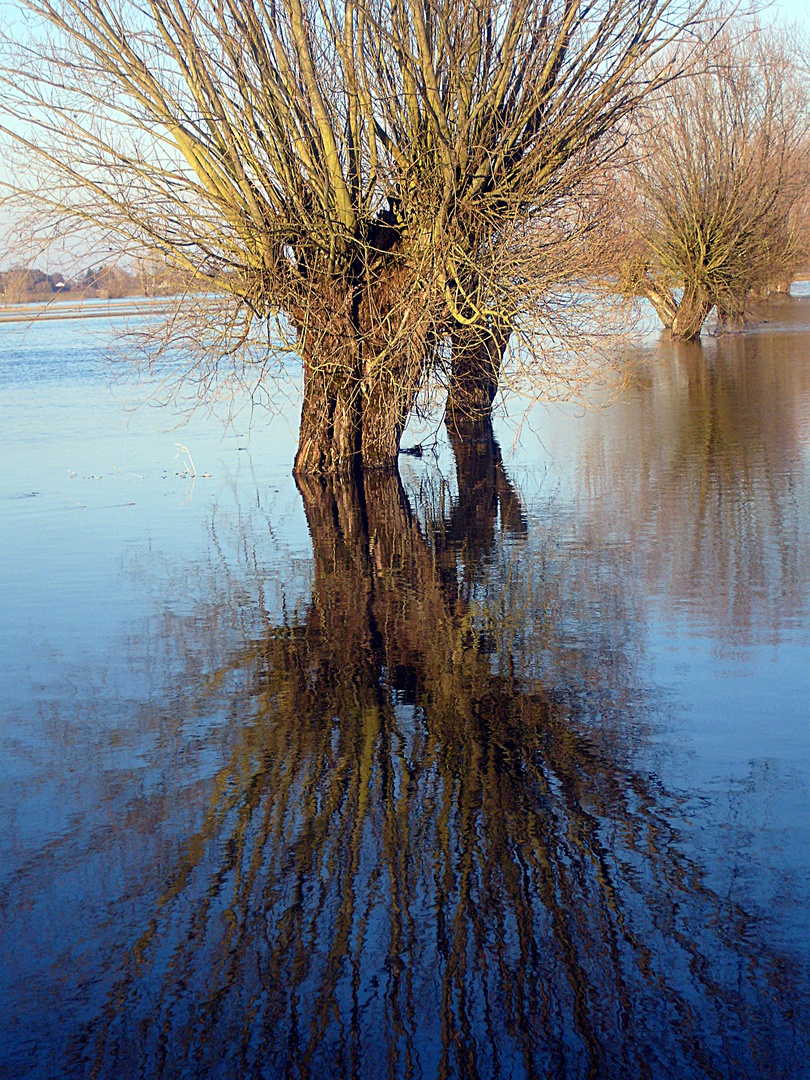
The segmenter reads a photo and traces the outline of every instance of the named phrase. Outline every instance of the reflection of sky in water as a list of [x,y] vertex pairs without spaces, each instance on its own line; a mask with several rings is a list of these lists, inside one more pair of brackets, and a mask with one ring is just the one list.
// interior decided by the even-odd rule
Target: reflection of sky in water
[[[301,729],[286,732],[292,772],[306,759],[308,725],[349,675],[326,676],[334,633],[347,637],[342,662],[369,664],[367,694],[375,679],[391,679],[416,793],[411,830],[400,845],[428,845],[447,765],[415,700],[460,699],[486,671],[501,679],[487,708],[526,709],[527,733],[539,707],[522,685],[542,686],[552,717],[571,715],[575,763],[592,738],[596,762],[578,762],[593,784],[638,784],[626,806],[624,833],[618,811],[596,797],[591,813],[606,841],[620,905],[642,944],[674,949],[645,891],[656,876],[673,883],[690,858],[702,866],[708,895],[683,894],[684,933],[694,933],[697,952],[746,970],[766,919],[769,949],[786,949],[786,990],[805,1000],[810,873],[809,491],[806,442],[810,414],[809,316],[803,305],[781,305],[772,324],[723,344],[707,340],[702,355],[665,345],[622,399],[605,411],[573,408],[533,409],[513,449],[513,425],[501,418],[497,427],[517,495],[500,474],[482,480],[465,524],[451,517],[457,501],[453,460],[445,444],[436,469],[430,457],[402,460],[403,477],[421,523],[442,525],[428,548],[381,502],[372,546],[344,552],[349,585],[327,565],[341,550],[333,515],[311,494],[301,497],[289,474],[295,443],[295,409],[271,425],[225,429],[200,414],[175,431],[172,412],[124,405],[141,393],[135,386],[109,388],[99,322],[0,328],[0,927],[11,946],[0,968],[6,1047],[0,1061],[14,1076],[90,1075],[99,1031],[109,1032],[101,1074],[154,1021],[148,1005],[172,986],[166,1030],[181,1031],[186,1010],[206,1009],[195,949],[217,970],[216,935],[192,923],[207,890],[226,875],[240,833],[225,812],[203,837],[207,816],[253,775],[259,805],[282,788],[285,774],[269,749],[283,720],[267,734],[256,717],[264,678],[282,679],[261,709],[294,696]],[[567,818],[565,737],[543,752],[509,728],[515,804],[531,815],[537,761],[549,754],[547,799],[573,837],[587,818]],[[377,1014],[374,981],[392,977],[372,881],[387,828],[383,802],[372,803],[355,890],[366,898],[378,969],[364,972],[369,1017]],[[631,964],[627,1029],[662,1022],[664,1005],[647,1000]],[[600,972],[602,937],[591,912],[572,936],[586,973]],[[324,889],[326,921],[309,943],[314,957],[329,934],[329,874],[341,876],[340,833],[320,885],[301,868],[305,890]],[[427,875],[409,901],[427,943],[440,905]],[[672,953],[674,999],[705,1005],[708,991]],[[587,1075],[585,1027],[560,1019],[561,1043],[570,1042],[570,1075]],[[456,692],[436,659],[433,633],[450,634],[462,659]],[[669,843],[632,839],[655,824],[628,808],[649,804],[664,832],[677,819],[678,841],[670,863]],[[291,838],[306,822],[304,779],[298,823],[291,818],[272,849],[281,861],[302,859]],[[807,1029],[800,1021],[783,1055],[785,1075],[802,1076]],[[339,747],[339,728],[324,738],[349,786],[364,758]],[[160,1063],[158,1044],[146,1043],[145,1075],[214,1075]],[[736,943],[700,919],[734,919],[735,905],[752,917]],[[426,1036],[420,1065],[431,1076],[441,1057],[439,1029]],[[243,910],[240,934],[267,964],[251,909]],[[288,627],[289,639],[270,636],[284,663],[262,658],[267,627]],[[376,629],[354,618],[374,585]],[[502,1054],[503,1075],[524,1075],[521,1055]],[[498,491],[497,523],[480,512],[491,488]],[[175,443],[191,450],[197,478],[191,481]],[[337,989],[334,1009],[345,1019],[353,1004]],[[533,931],[541,942],[548,908],[538,907]],[[136,944],[151,933],[149,959],[139,962]],[[551,993],[572,1010],[565,979]],[[465,636],[478,627],[481,664]],[[717,1065],[720,1042],[700,1027]],[[748,1022],[756,1030],[759,997],[750,998]],[[167,886],[190,859],[187,884]],[[560,867],[577,865],[577,846],[561,857]],[[596,1045],[604,1022],[591,1002]],[[527,927],[512,924],[507,953]],[[373,668],[382,643],[390,670]],[[379,621],[383,609],[400,629],[394,634]],[[303,682],[283,683],[300,661]],[[484,809],[473,840],[488,836]],[[474,1041],[487,1025],[457,1032]],[[220,987],[223,1002],[238,1010],[231,991]],[[469,750],[487,745],[475,728]],[[683,1075],[705,1075],[694,1059]],[[527,522],[517,529],[518,496]]]
[[[5,658],[9,647],[22,659],[31,645],[9,622],[20,607],[42,636],[37,646],[61,654],[80,645],[92,649],[109,631],[130,619],[144,595],[124,569],[127,560],[149,560],[152,573],[200,555],[209,541],[204,526],[214,507],[231,497],[243,478],[249,477],[268,499],[288,477],[294,437],[282,422],[270,432],[259,426],[247,436],[244,422],[228,430],[198,414],[182,427],[183,416],[147,405],[133,409],[144,393],[131,384],[111,385],[111,374],[100,354],[105,338],[96,321],[0,327],[0,423],[2,427],[3,463],[0,482],[2,550],[13,553],[1,580]],[[297,518],[293,528],[305,545],[305,529],[293,490],[277,527]],[[198,476],[192,481],[177,442],[189,448]],[[15,691],[15,679],[3,678],[0,695]]]

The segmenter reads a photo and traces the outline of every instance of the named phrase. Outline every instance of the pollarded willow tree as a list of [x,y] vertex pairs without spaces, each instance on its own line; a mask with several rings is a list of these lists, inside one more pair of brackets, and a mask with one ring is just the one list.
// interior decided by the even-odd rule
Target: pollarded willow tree
[[632,208],[623,226],[630,239],[620,271],[625,291],[648,299],[675,340],[696,338],[713,307],[722,328],[743,324],[749,299],[779,286],[802,266],[810,253],[804,203],[810,178],[810,101],[806,77],[800,75],[796,46],[785,33],[742,22],[720,31],[695,70],[648,99],[643,110],[642,128],[634,141],[634,159],[628,171]]
[[47,212],[60,230],[75,222],[91,226],[120,250],[151,251],[233,301],[219,343],[219,353],[234,350],[256,320],[277,319],[304,362],[304,397],[296,470],[302,474],[395,465],[401,433],[419,388],[444,370],[449,384],[449,413],[459,422],[488,412],[510,335],[529,335],[542,321],[548,287],[582,278],[581,238],[591,228],[601,169],[615,150],[617,126],[665,76],[649,61],[695,24],[702,0],[135,0],[19,0],[28,18],[7,36],[3,70],[6,145],[23,151],[10,191]]

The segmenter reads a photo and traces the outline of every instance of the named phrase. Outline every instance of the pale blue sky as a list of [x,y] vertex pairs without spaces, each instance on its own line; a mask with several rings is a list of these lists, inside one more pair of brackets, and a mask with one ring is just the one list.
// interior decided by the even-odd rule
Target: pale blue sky
[[803,23],[810,30],[810,0],[778,0],[773,5],[774,12],[778,12],[780,16],[787,20]]

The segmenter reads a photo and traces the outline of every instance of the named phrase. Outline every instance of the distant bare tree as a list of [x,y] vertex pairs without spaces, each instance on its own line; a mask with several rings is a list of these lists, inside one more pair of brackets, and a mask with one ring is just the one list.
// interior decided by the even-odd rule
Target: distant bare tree
[[450,411],[458,416],[489,410],[503,353],[512,334],[563,333],[557,300],[547,301],[548,290],[582,280],[581,239],[590,226],[600,170],[613,152],[616,127],[667,74],[650,62],[693,24],[703,0],[223,0],[20,0],[29,14],[28,35],[8,34],[3,67],[5,152],[22,151],[9,191],[45,211],[61,230],[76,223],[91,227],[120,249],[156,254],[232,299],[217,314],[216,358],[232,354],[257,320],[273,319],[304,362],[304,397],[297,472],[347,472],[356,466],[391,467],[416,393],[449,365]]
[[801,207],[810,177],[810,111],[806,84],[797,68],[795,51],[787,34],[740,23],[718,33],[700,67],[648,100],[629,172],[628,210],[625,217],[633,223],[621,252],[621,277],[624,291],[647,298],[675,339],[696,338],[712,308],[716,308],[720,327],[742,324],[749,296],[778,287],[808,259],[806,219]]

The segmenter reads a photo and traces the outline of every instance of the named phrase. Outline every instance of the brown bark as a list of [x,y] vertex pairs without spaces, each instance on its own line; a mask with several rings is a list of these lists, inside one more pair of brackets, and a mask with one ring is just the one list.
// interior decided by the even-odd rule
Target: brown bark
[[299,344],[303,360],[303,396],[298,449],[294,464],[294,473],[320,473],[348,474],[355,468],[361,445],[362,406],[360,390],[361,362],[358,334],[356,297],[324,294],[319,310],[295,312],[295,323],[299,329]]
[[357,358],[352,349],[344,346],[342,362],[333,358],[329,365],[320,363],[317,357],[304,352],[304,389],[298,447],[294,467],[295,473],[348,473],[354,469],[360,448],[361,416]]
[[455,326],[450,334],[451,346],[451,369],[445,420],[448,430],[462,438],[479,439],[491,436],[491,409],[497,390],[501,363],[509,342],[511,327],[490,325],[482,328]]
[[[428,320],[425,312],[417,312],[410,322],[401,316],[402,294],[407,285],[394,271],[383,287],[376,281],[356,290],[351,298],[302,313],[297,325],[306,326],[307,340],[299,344],[304,357],[304,391],[298,449],[294,466],[295,475],[331,474],[344,477],[360,469],[396,471],[400,440],[425,368],[428,346]],[[403,329],[392,332],[392,322]]]
[[645,287],[643,293],[655,310],[665,329],[671,329],[678,312],[678,307],[670,291],[662,287],[658,287],[649,279],[649,285]]
[[[419,297],[415,298],[413,314],[409,316],[407,304],[402,311],[402,283],[397,275],[392,275],[383,304],[380,295],[383,291],[377,286],[373,296],[370,290],[361,315],[370,328],[363,341],[362,419],[361,458],[363,468],[396,470],[400,441],[426,366],[429,347],[429,320],[426,312],[420,309]],[[401,330],[391,333],[391,313],[395,311],[394,322],[401,325]]]
[[399,371],[382,368],[362,376],[362,369],[346,363],[338,374],[321,371],[317,363],[312,362],[309,372],[305,363],[305,384],[298,449],[294,465],[295,474],[331,474],[343,477],[360,469],[396,470],[400,442],[416,390],[407,380],[398,381]]
[[673,340],[693,340],[699,336],[703,325],[713,306],[703,286],[690,284],[686,287],[671,326],[671,335]]

